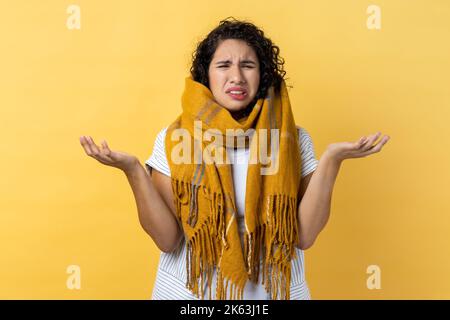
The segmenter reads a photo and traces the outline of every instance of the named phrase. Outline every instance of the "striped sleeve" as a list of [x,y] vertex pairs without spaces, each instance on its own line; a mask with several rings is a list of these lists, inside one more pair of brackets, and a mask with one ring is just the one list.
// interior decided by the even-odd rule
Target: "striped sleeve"
[[149,168],[153,168],[166,175],[170,177],[170,170],[166,156],[165,147],[165,139],[167,128],[163,128],[158,134],[155,140],[153,150],[151,155],[145,163]]
[[319,161],[316,159],[314,147],[312,139],[307,130],[301,127],[298,127],[299,133],[299,145],[301,152],[301,176],[303,177],[307,175],[316,170]]

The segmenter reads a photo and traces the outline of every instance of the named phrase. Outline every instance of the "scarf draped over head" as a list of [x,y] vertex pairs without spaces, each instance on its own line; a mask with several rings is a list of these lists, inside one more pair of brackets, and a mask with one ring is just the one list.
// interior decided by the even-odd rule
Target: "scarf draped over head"
[[[262,282],[272,299],[290,299],[291,260],[295,257],[295,247],[298,237],[298,194],[300,182],[300,151],[298,145],[298,134],[291,108],[285,82],[281,82],[280,90],[270,87],[265,98],[258,99],[251,112],[243,120],[235,120],[227,109],[217,103],[208,87],[188,77],[185,82],[185,88],[182,98],[182,113],[168,128],[165,143],[171,174],[172,187],[177,215],[182,225],[186,241],[187,288],[197,296],[204,298],[207,286],[211,297],[211,286],[213,271],[217,270],[216,299],[242,299],[245,285],[248,280],[259,283],[260,264],[262,260]],[[250,147],[250,157],[248,165],[245,204],[245,230],[242,247],[239,233],[230,159],[226,148],[241,148]]]

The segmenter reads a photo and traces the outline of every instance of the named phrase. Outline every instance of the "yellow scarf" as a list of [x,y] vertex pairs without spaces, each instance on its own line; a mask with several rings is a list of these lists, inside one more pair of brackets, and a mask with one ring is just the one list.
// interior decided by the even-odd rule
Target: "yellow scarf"
[[[271,86],[265,99],[258,99],[251,112],[246,118],[236,121],[227,109],[218,104],[208,88],[188,77],[185,82],[185,88],[182,98],[183,113],[168,127],[165,143],[167,156],[171,172],[172,186],[177,214],[182,224],[186,240],[187,288],[197,296],[204,297],[204,282],[206,277],[211,298],[211,285],[213,269],[217,269],[216,299],[242,299],[247,279],[258,283],[260,258],[263,258],[263,282],[272,299],[290,299],[291,260],[295,257],[295,244],[298,238],[298,194],[300,183],[300,154],[298,146],[298,135],[284,80],[278,92]],[[225,147],[235,147],[240,139],[246,140],[243,147],[250,146],[250,160],[248,166],[245,207],[245,223],[244,248],[242,248],[238,228],[237,213],[230,162]],[[265,161],[258,155],[265,146],[270,162]],[[256,129],[250,139],[244,137],[248,129]],[[215,133],[213,138],[206,133],[213,129]],[[224,156],[222,162],[217,161],[216,155]],[[222,138],[223,145],[217,144],[218,138]],[[279,132],[278,138],[270,132]]]

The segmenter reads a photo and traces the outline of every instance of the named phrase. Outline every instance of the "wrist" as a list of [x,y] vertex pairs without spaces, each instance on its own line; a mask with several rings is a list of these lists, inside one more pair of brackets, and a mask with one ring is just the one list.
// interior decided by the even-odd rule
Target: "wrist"
[[335,153],[332,149],[328,147],[325,151],[322,156],[324,158],[329,162],[332,163],[337,166],[340,166],[342,162],[344,159]]
[[137,170],[138,172],[139,168],[141,165],[138,158],[136,157],[134,157],[127,166],[123,168],[124,173],[128,176],[129,175],[133,175]]

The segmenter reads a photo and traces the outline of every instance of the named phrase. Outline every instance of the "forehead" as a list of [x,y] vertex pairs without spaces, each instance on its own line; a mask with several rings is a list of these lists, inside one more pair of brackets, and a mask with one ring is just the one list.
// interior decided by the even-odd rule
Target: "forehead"
[[247,59],[251,58],[256,59],[256,54],[253,48],[249,46],[246,42],[242,40],[232,39],[228,39],[220,42],[216,49],[215,54],[214,52],[213,60],[220,59]]

